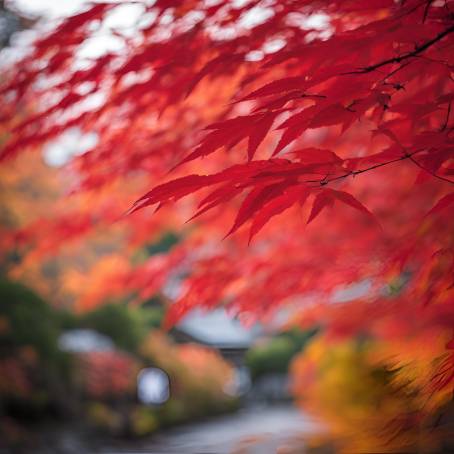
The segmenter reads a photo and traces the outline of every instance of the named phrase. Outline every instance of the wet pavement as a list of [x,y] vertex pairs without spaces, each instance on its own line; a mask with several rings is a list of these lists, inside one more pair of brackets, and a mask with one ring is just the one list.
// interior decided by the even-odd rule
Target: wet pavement
[[151,440],[144,440],[133,447],[129,445],[103,448],[99,454],[203,454],[247,454],[304,453],[304,436],[314,434],[321,431],[321,426],[307,415],[290,405],[281,405],[277,406],[259,406],[249,407],[232,414],[215,418],[205,422],[193,423],[168,430],[156,435]]

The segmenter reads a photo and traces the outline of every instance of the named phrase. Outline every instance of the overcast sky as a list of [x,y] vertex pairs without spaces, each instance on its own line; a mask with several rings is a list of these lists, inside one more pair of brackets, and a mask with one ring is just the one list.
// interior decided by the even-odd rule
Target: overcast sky
[[8,0],[10,4],[14,5],[21,10],[29,14],[36,16],[59,17],[71,14],[79,10],[84,3],[86,3],[85,0]]

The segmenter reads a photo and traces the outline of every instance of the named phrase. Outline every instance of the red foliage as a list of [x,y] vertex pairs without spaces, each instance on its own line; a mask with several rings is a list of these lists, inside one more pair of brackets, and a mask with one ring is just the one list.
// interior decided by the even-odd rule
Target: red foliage
[[80,360],[81,378],[84,390],[90,396],[96,398],[102,398],[120,396],[132,393],[134,390],[137,371],[137,366],[131,357],[121,352],[91,352],[80,355],[79,362]]
[[[170,309],[167,321],[174,323],[194,306],[211,307],[222,302],[245,320],[271,316],[283,304],[308,315],[317,299],[317,320],[332,326],[333,331],[351,333],[372,329],[387,337],[392,323],[376,328],[374,315],[398,321],[399,330],[416,329],[420,317],[436,329],[447,330],[454,326],[453,302],[453,125],[454,5],[452,1],[336,0],[326,2],[283,0],[266,7],[262,2],[173,2],[157,0],[152,6],[142,3],[144,21],[132,39],[117,29],[114,35],[123,42],[123,50],[86,62],[82,71],[78,47],[95,34],[115,4],[96,4],[82,14],[68,19],[35,44],[34,51],[7,74],[1,92],[9,102],[2,106],[2,119],[19,105],[34,103],[39,110],[31,116],[11,118],[1,156],[5,159],[27,148],[43,144],[76,125],[83,132],[97,132],[99,144],[69,164],[76,177],[74,191],[97,190],[113,180],[147,174],[152,189],[134,204],[131,213],[152,205],[160,208],[157,216],[165,219],[174,201],[187,197],[180,210],[195,216],[200,229],[186,232],[181,263],[191,264],[180,296]],[[352,306],[328,304],[339,289],[365,280],[371,284],[367,302]],[[71,229],[58,218],[50,229],[54,243],[63,242]],[[384,295],[384,289],[408,275],[394,300]],[[140,233],[141,219],[138,212],[124,219]],[[137,282],[139,286],[156,272],[141,268]],[[105,101],[88,108],[82,104],[95,94]],[[314,19],[327,23],[321,28]],[[86,222],[77,229],[83,234]],[[241,227],[250,223],[249,233]],[[222,242],[221,236],[234,234]]]

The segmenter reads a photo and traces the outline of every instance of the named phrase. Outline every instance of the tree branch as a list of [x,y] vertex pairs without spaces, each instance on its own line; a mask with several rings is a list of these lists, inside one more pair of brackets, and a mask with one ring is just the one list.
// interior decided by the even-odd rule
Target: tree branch
[[371,72],[383,66],[394,63],[399,63],[408,58],[414,57],[423,52],[442,39],[454,31],[454,24],[430,40],[419,46],[414,49],[413,51],[405,53],[397,57],[393,57],[374,64],[360,69],[359,70],[343,73],[341,75],[358,74],[362,74]]
[[362,169],[349,172],[339,176],[331,178],[324,178],[320,180],[306,180],[302,182],[307,183],[316,183],[317,185],[324,186],[334,181],[340,180],[346,178],[350,176],[354,177],[355,176],[378,168],[386,166],[390,164],[409,159],[419,167],[429,173],[433,176],[445,182],[449,183],[454,184],[454,181],[450,180],[439,175],[431,172],[418,163],[412,156],[425,150],[426,149],[420,149],[411,153],[407,153],[398,158],[382,163],[376,164],[367,168]]

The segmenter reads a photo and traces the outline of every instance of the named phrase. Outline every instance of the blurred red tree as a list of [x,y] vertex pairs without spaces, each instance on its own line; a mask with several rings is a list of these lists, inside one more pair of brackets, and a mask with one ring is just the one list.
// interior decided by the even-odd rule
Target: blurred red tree
[[[137,201],[122,222],[130,226],[133,245],[146,243],[151,210],[141,210],[155,205],[160,226],[170,225],[183,231],[183,241],[167,255],[128,274],[127,285],[146,286],[160,270],[181,280],[176,300],[169,309],[167,320],[171,325],[194,307],[210,308],[222,303],[246,322],[272,317],[280,307],[291,309],[299,323],[321,325],[329,337],[336,339],[367,333],[385,339],[400,339],[431,331],[444,339],[427,386],[427,396],[436,389],[453,387],[454,364],[452,329],[454,325],[453,133],[454,1],[407,0],[253,1],[240,2],[158,0],[152,4],[147,2],[97,3],[78,15],[66,19],[36,39],[32,51],[3,75],[1,117],[5,130],[0,153],[4,160],[58,138],[62,133],[96,134],[98,144],[70,161],[71,191],[94,194],[91,204],[75,206],[63,225],[57,217],[39,232],[28,232],[36,243],[51,232],[55,247],[65,244],[72,215],[76,220],[84,211],[95,225],[127,209],[121,187],[140,176],[153,188]],[[112,26],[112,18],[132,7],[139,12],[133,30]],[[95,202],[97,192],[115,187],[110,193],[112,208],[101,210]],[[98,43],[107,33],[116,50],[101,48]],[[192,216],[198,219],[184,227],[183,222]]]

